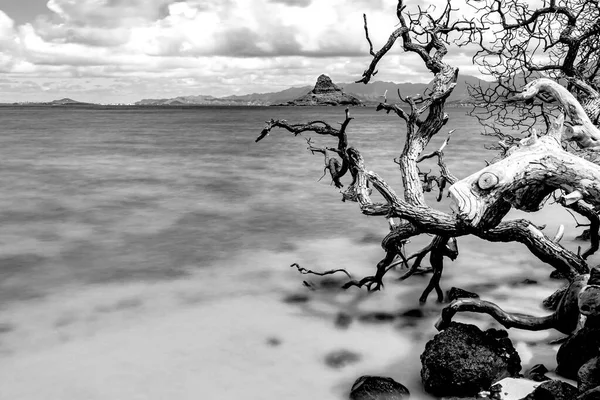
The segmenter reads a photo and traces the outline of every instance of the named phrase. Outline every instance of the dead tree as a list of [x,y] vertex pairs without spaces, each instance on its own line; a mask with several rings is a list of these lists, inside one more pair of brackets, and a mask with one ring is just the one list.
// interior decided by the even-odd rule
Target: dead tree
[[478,49],[472,61],[493,80],[471,89],[471,94],[476,100],[476,105],[470,114],[478,118],[486,133],[498,136],[504,143],[512,141],[517,132],[529,132],[537,125],[548,125],[548,116],[551,112],[556,116],[561,112],[559,104],[541,92],[527,101],[509,108],[503,101],[513,93],[519,91],[526,84],[543,77],[562,83],[577,99],[593,124],[600,124],[600,3],[594,0],[543,0],[535,5],[525,1],[505,0],[467,0],[477,14],[486,33],[479,37]]
[[[337,138],[337,147],[317,147],[309,140],[309,151],[326,155],[325,167],[337,187],[342,188],[342,201],[357,202],[363,215],[384,217],[388,222],[390,231],[381,243],[385,253],[373,275],[348,282],[345,287],[366,287],[370,290],[381,289],[385,273],[400,263],[407,268],[404,279],[415,273],[428,255],[434,274],[419,300],[424,301],[434,289],[440,302],[443,296],[440,284],[445,258],[454,259],[458,254],[456,238],[466,235],[474,235],[491,242],[518,242],[523,244],[538,258],[571,278],[587,273],[589,269],[585,259],[598,249],[598,234],[589,251],[578,255],[559,244],[561,234],[552,239],[544,233],[543,229],[524,219],[504,221],[504,217],[512,207],[527,211],[539,210],[549,196],[559,191],[563,193],[562,204],[585,216],[595,214],[594,207],[600,207],[600,166],[564,150],[561,144],[563,138],[575,141],[585,147],[595,143],[596,130],[575,118],[579,109],[571,110],[570,104],[579,105],[578,101],[565,95],[566,90],[556,83],[539,82],[512,97],[511,102],[527,101],[535,90],[546,93],[553,90],[566,96],[556,95],[555,100],[562,105],[571,124],[565,135],[564,117],[557,118],[543,137],[532,136],[513,145],[506,153],[506,158],[461,180],[452,175],[444,161],[444,153],[449,137],[439,149],[430,154],[423,154],[431,138],[442,130],[449,118],[443,108],[456,83],[459,70],[443,61],[449,46],[479,39],[485,29],[474,20],[452,19],[455,12],[449,1],[435,18],[433,9],[408,12],[403,0],[399,0],[396,11],[399,25],[380,50],[374,52],[365,16],[364,29],[373,59],[358,82],[368,83],[377,70],[378,63],[399,40],[404,51],[416,53],[433,76],[431,91],[422,97],[399,97],[404,105],[388,104],[385,100],[376,108],[401,118],[406,126],[406,142],[397,159],[404,189],[402,198],[375,172],[371,171],[359,150],[350,145],[348,131],[352,118],[346,108],[346,117],[339,130],[324,121],[291,124],[284,120],[270,120],[256,141],[265,137],[276,127],[297,135],[305,131]],[[430,184],[419,171],[419,161],[434,157],[438,159],[440,191],[446,184],[459,209],[453,213],[440,211],[426,204],[424,193]],[[405,254],[405,245],[410,238],[422,234],[434,235],[429,245],[411,255]],[[371,198],[372,189],[380,194],[385,201],[377,204]]]

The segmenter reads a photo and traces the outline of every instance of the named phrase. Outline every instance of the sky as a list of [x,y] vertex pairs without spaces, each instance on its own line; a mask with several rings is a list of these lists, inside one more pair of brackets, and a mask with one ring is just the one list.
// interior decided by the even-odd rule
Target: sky
[[[319,75],[325,72],[337,84],[359,80],[371,59],[363,28],[363,13],[367,14],[371,36],[375,49],[380,48],[398,24],[395,15],[396,0],[0,0],[0,102],[47,101],[68,97],[76,100],[100,103],[130,103],[146,98],[164,98],[185,95],[208,95],[219,96],[278,91],[294,86],[313,85]],[[399,45],[382,60],[376,80],[403,82],[429,82],[432,77],[417,57],[403,53]],[[462,74],[478,75],[467,54],[454,50],[445,59],[460,68]],[[440,3],[440,0],[413,0],[414,5],[428,1]]]

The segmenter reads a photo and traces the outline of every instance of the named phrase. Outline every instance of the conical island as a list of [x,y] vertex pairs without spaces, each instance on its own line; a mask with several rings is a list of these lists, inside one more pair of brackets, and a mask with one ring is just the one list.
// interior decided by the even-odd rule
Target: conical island
[[327,75],[322,74],[318,78],[314,88],[309,93],[294,100],[280,105],[295,106],[317,106],[326,105],[330,106],[343,105],[362,105],[361,101],[357,98],[351,95],[345,93],[336,85],[335,85]]

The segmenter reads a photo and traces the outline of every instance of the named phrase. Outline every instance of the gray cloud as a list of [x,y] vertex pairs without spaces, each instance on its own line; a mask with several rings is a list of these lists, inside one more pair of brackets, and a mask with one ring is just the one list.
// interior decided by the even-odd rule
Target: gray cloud
[[271,4],[272,3],[284,4],[290,6],[305,7],[309,6],[312,2],[312,0],[270,0]]

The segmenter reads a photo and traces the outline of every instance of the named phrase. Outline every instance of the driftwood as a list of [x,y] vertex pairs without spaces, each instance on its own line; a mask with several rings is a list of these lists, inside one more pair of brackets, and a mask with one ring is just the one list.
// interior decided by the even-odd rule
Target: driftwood
[[[580,104],[558,84],[542,79],[528,86],[510,101],[524,101],[543,92],[563,103],[570,125],[565,126],[563,116],[552,122],[546,135],[537,138],[537,133],[507,149],[505,158],[461,180],[455,178],[443,160],[449,137],[439,149],[431,153],[424,153],[432,137],[442,130],[449,118],[444,109],[446,100],[456,85],[458,69],[444,62],[448,41],[444,39],[450,32],[471,35],[479,30],[473,21],[451,20],[453,10],[449,4],[436,19],[424,10],[408,15],[403,1],[399,1],[397,8],[399,27],[379,51],[374,52],[365,17],[365,31],[373,58],[359,82],[367,83],[376,72],[377,63],[393,48],[394,41],[401,40],[404,51],[417,53],[434,77],[428,93],[413,97],[399,95],[402,104],[388,104],[386,95],[376,109],[396,116],[406,124],[406,141],[396,160],[403,183],[402,195],[397,194],[381,176],[367,168],[367,162],[357,148],[351,146],[349,134],[352,119],[348,109],[339,129],[324,121],[311,121],[307,123],[290,123],[284,120],[269,120],[257,140],[262,140],[275,128],[281,128],[295,135],[306,132],[337,139],[337,147],[317,146],[308,138],[309,151],[324,155],[325,169],[335,186],[341,189],[342,201],[356,202],[364,215],[384,217],[391,229],[382,242],[385,255],[377,265],[374,275],[348,282],[344,287],[366,287],[370,290],[380,289],[387,272],[402,264],[408,270],[400,279],[405,279],[419,270],[427,255],[434,274],[419,301],[426,301],[429,293],[435,290],[440,301],[443,295],[440,284],[445,258],[454,259],[458,254],[457,237],[473,235],[492,242],[516,241],[523,244],[538,258],[571,278],[590,271],[585,259],[599,248],[598,229],[600,223],[594,210],[600,206],[600,167],[561,148],[562,139],[578,140],[579,145],[591,147],[599,134],[590,125]],[[562,233],[550,238],[539,227],[524,219],[509,221],[502,220],[512,207],[527,211],[535,211],[544,205],[546,199],[558,191],[562,193],[561,204],[589,218],[595,231],[591,248],[581,254],[570,251],[559,243]],[[449,191],[457,204],[457,212],[449,213],[436,210],[427,204],[425,195],[437,182],[439,200],[447,185],[451,185]],[[410,238],[422,234],[433,235],[431,244],[409,256],[405,254],[405,247]],[[438,159],[439,175],[423,175],[419,169],[419,162],[434,157]],[[374,190],[382,196],[384,202],[374,202],[370,196]]]
[[[508,313],[492,302],[476,299],[457,299],[444,308],[440,318],[435,325],[437,329],[441,331],[448,327],[454,315],[459,312],[471,312],[488,314],[505,327],[534,331],[544,330],[553,328],[565,334],[571,334],[582,327],[587,317],[596,318],[600,317],[600,286],[597,278],[593,281],[589,274],[579,276],[572,281],[562,297],[555,312],[550,315],[542,317],[537,317],[514,313]],[[596,268],[591,272],[600,276],[600,269]]]
[[550,194],[559,189],[564,191],[565,204],[569,205],[581,200],[594,207],[600,206],[600,166],[596,165],[562,149],[558,133],[563,132],[562,117],[553,123],[552,130],[545,136],[539,138],[534,133],[530,138],[522,140],[520,144],[510,150],[505,158],[452,185],[449,190],[452,196],[458,203],[459,217],[466,223],[478,229],[485,229],[496,226],[508,210],[508,205],[524,211],[538,211]]
[[[521,92],[508,99],[507,102],[525,101],[540,97],[549,101],[558,101],[573,125],[566,128],[566,134],[565,139],[576,142],[580,147],[600,150],[600,129],[593,124],[584,108],[571,92],[566,88],[555,81],[545,78],[541,78],[533,81],[526,85]],[[588,91],[593,89],[588,87]],[[579,87],[583,87],[581,83]]]

